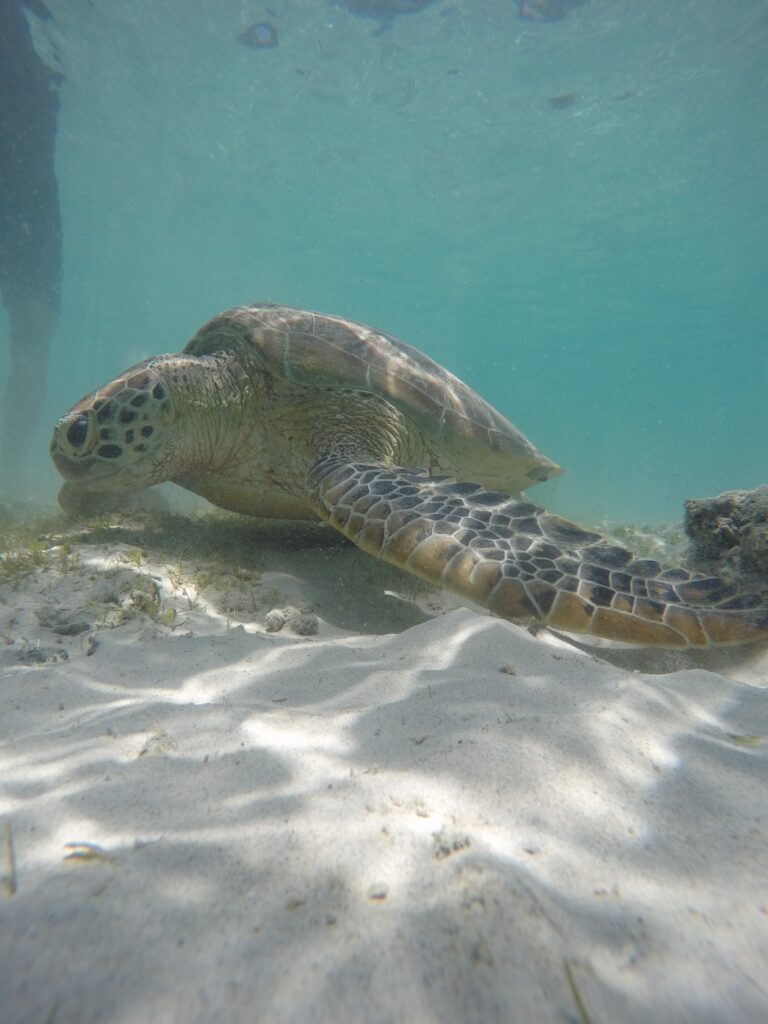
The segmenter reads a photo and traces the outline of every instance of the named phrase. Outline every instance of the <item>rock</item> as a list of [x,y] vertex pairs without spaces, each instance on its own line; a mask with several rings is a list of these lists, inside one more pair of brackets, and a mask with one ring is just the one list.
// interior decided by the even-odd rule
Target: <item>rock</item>
[[269,611],[265,618],[265,628],[267,632],[279,632],[283,627],[287,619],[287,615],[283,609],[276,608]]
[[274,608],[265,617],[265,628],[267,632],[279,632],[284,626],[301,636],[309,636],[317,634],[319,626],[318,618],[311,612],[289,605],[283,608]]
[[718,572],[730,577],[768,584],[768,485],[752,490],[730,491],[713,498],[703,499],[691,499],[685,502],[685,529],[691,543],[691,557],[697,567]]
[[37,610],[36,615],[41,626],[51,629],[56,634],[66,636],[73,636],[81,634],[91,628],[90,622],[81,617],[82,611],[71,612],[64,608],[45,606]]
[[286,624],[292,631],[301,636],[310,636],[318,633],[319,624],[316,616],[312,614],[292,609]]
[[41,665],[67,661],[70,657],[65,649],[39,645],[27,645],[17,653],[17,660],[23,665]]

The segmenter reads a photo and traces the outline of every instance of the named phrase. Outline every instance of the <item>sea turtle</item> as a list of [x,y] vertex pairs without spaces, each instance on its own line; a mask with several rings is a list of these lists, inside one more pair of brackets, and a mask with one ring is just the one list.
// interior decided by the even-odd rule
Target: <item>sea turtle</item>
[[768,607],[757,597],[739,594],[722,579],[666,569],[531,503],[521,489],[562,472],[509,422],[466,385],[419,351],[373,328],[341,318],[272,304],[255,304],[227,310],[204,325],[181,353],[154,357],[136,365],[76,404],[55,426],[51,447],[53,460],[66,481],[61,497],[108,491],[114,496],[170,480],[224,508],[257,516],[284,518],[321,518],[364,551],[481,604],[509,620],[539,621],[559,630],[642,644],[677,647],[743,642],[768,635]]

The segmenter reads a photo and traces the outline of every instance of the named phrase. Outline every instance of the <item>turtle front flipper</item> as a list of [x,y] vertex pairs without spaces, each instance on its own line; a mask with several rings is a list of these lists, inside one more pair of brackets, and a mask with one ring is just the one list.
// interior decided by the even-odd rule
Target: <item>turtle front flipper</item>
[[701,576],[645,559],[527,501],[484,490],[480,485],[429,476],[426,470],[327,459],[316,462],[308,476],[309,499],[319,515],[366,552],[469,599],[512,621],[537,621],[564,632],[590,634],[627,643],[676,648],[741,643],[768,636],[768,606],[755,595],[741,595],[722,578]]

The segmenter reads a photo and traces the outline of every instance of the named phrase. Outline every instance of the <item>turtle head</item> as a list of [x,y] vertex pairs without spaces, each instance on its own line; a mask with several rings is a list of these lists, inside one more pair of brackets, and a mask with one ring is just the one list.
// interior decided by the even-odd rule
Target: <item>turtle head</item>
[[50,446],[51,456],[57,468],[68,484],[87,491],[115,491],[147,487],[169,479],[173,474],[178,445],[173,382],[179,371],[177,365],[186,361],[175,356],[160,356],[133,366],[111,382],[80,400],[56,425]]

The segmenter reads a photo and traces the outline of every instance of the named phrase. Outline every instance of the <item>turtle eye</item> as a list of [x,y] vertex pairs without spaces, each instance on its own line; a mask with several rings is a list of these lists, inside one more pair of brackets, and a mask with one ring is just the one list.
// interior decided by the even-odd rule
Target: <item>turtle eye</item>
[[66,437],[71,446],[76,449],[80,449],[85,443],[88,433],[88,418],[85,414],[81,413],[77,417],[70,425],[67,430]]

